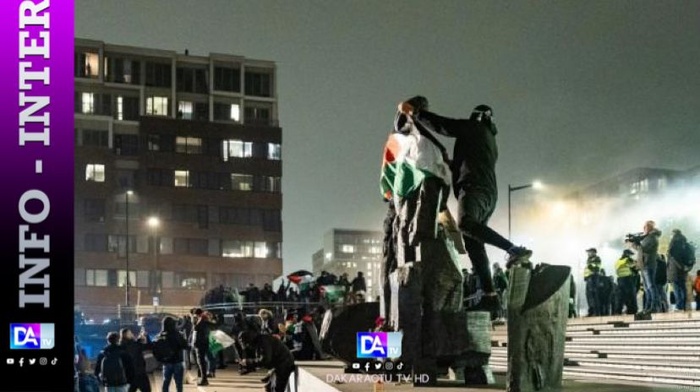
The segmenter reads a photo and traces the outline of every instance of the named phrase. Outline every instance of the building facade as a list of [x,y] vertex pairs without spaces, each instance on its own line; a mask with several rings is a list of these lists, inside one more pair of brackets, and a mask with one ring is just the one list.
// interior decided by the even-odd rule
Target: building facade
[[367,290],[366,297],[368,301],[374,301],[381,291],[381,267],[383,251],[382,247],[384,234],[379,231],[353,230],[342,229],[331,229],[324,235],[323,248],[312,254],[312,266],[314,275],[319,276],[323,270],[339,276],[346,272],[350,281],[361,271],[365,277]]
[[[276,68],[274,63],[225,54],[194,56],[163,50],[113,45],[98,41],[75,39],[75,303],[81,306],[137,305],[188,306],[198,304],[207,289],[220,285],[238,288],[254,283],[260,286],[282,273],[281,177],[282,173],[281,147],[282,135],[277,118]],[[128,275],[131,289],[126,289]]]

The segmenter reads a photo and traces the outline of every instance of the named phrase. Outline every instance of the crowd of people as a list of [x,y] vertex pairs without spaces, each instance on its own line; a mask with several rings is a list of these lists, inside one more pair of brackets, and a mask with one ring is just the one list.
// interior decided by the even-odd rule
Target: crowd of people
[[[102,386],[108,392],[151,392],[151,383],[145,353],[149,350],[162,367],[163,382],[159,389],[168,392],[172,383],[176,392],[182,392],[186,372],[194,367],[197,371],[196,385],[201,386],[209,385],[209,379],[216,377],[216,370],[225,368],[230,364],[236,364],[241,375],[265,367],[272,370],[263,378],[267,391],[283,391],[294,365],[294,360],[312,360],[329,358],[322,351],[318,334],[325,311],[321,306],[309,312],[304,308],[286,310],[282,315],[266,309],[261,309],[255,314],[235,313],[233,324],[224,323],[224,315],[194,307],[190,313],[180,318],[167,316],[162,319],[160,332],[152,340],[143,328],[136,337],[130,327],[107,333],[106,345],[102,348],[95,362],[91,364],[84,350],[76,343],[75,350],[76,392],[97,392]],[[220,339],[221,335],[228,344],[222,345]]]
[[[700,270],[695,277],[692,290],[687,290],[688,276],[695,263],[695,248],[682,233],[680,229],[673,229],[666,254],[659,253],[659,240],[662,234],[653,221],[646,221],[641,233],[628,235],[625,242],[627,247],[615,263],[615,275],[610,277],[602,267],[602,262],[595,248],[586,249],[587,257],[584,279],[586,283],[586,297],[588,304],[588,316],[600,316],[620,314],[647,314],[691,309],[692,293],[695,293],[695,309],[700,309]],[[642,295],[642,307],[638,307],[638,297]]]

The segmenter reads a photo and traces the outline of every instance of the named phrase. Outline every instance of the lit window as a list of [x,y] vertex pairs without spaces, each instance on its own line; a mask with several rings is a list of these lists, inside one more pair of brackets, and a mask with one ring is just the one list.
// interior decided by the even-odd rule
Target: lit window
[[96,78],[98,75],[99,59],[99,55],[96,53],[82,53],[81,56],[84,64],[80,64],[81,74],[82,77]]
[[246,158],[252,156],[252,142],[244,142],[240,140],[224,140],[222,144],[223,161],[227,161],[231,158]]
[[222,257],[240,258],[253,257],[254,242],[248,241],[240,241],[234,240],[232,241],[222,241],[222,247],[221,245],[222,253]]
[[326,260],[330,260],[332,256],[332,253],[331,252],[327,252],[325,255]]
[[117,99],[117,120],[123,120],[123,98],[122,96],[118,96]]
[[354,253],[355,251],[355,246],[353,245],[348,245],[346,244],[341,246],[341,252],[346,253]]
[[82,113],[85,114],[92,114],[95,112],[94,99],[94,93],[82,93]]
[[193,104],[192,102],[184,101],[180,101],[178,105],[178,112],[179,118],[190,120],[192,119],[193,115]]
[[232,190],[250,191],[252,190],[253,180],[253,176],[245,174],[231,174],[232,186]]
[[268,253],[269,251],[266,242],[255,242],[254,255],[255,258],[266,258],[268,257]]
[[174,185],[177,187],[189,187],[189,171],[185,170],[175,170],[174,173]]
[[181,137],[177,136],[176,139],[176,152],[180,153],[195,154],[202,154],[202,139],[194,137]]
[[268,159],[273,160],[280,160],[281,158],[281,145],[276,143],[268,143]]
[[381,254],[382,252],[382,247],[375,246],[371,246],[369,249],[369,253],[372,254]]
[[104,165],[100,164],[86,164],[86,181],[105,182],[105,169]]
[[88,286],[99,286],[104,287],[108,285],[108,270],[100,269],[94,270],[96,269],[86,269],[86,280],[85,284]]
[[150,115],[167,116],[168,114],[168,97],[158,96],[152,96],[147,98],[146,103],[146,114]]
[[237,104],[231,104],[231,112],[230,116],[231,120],[238,121],[236,122],[240,121],[240,106]]
[[[118,286],[121,287],[125,287],[126,283],[126,271],[124,270],[120,270],[118,271],[117,272],[117,278]],[[135,287],[136,279],[136,271],[129,271],[129,286],[131,287]]]

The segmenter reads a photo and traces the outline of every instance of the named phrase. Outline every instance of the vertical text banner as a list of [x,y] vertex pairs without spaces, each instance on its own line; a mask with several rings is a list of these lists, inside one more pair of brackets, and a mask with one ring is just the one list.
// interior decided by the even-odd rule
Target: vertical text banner
[[74,0],[8,0],[0,3],[0,36],[2,40],[0,71],[1,79],[0,142],[2,165],[2,184],[0,194],[0,254],[4,263],[0,279],[4,295],[0,324],[0,353],[0,370],[5,376],[0,383],[0,391],[71,391],[73,387],[73,337],[74,157],[73,78]]

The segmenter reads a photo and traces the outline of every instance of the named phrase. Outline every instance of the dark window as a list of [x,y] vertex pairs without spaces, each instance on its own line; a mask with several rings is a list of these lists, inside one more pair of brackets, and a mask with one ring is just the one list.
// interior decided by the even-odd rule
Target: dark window
[[173,250],[175,254],[201,255],[205,256],[208,255],[208,240],[206,239],[178,238],[174,238],[173,243]]
[[281,219],[279,210],[262,210],[263,226],[263,230],[268,231],[272,231],[277,232],[281,231]]
[[165,186],[174,187],[174,173],[172,170],[156,169],[148,169],[147,180],[149,185],[158,186]]
[[150,151],[160,151],[161,149],[160,144],[161,146],[161,135],[157,134],[148,134],[147,137],[147,149]]
[[194,109],[193,118],[194,120],[198,120],[207,121],[209,118],[209,107],[208,103],[195,102],[194,105]]
[[97,222],[103,222],[105,215],[105,199],[85,199],[84,210],[84,216],[86,221]]
[[246,106],[244,113],[245,121],[247,124],[266,125],[271,125],[271,108],[267,107]]
[[108,147],[108,131],[104,130],[96,130],[85,129],[83,132],[83,141],[82,146]]
[[247,95],[265,97],[271,97],[272,95],[271,83],[272,79],[272,75],[268,73],[257,72],[247,71],[245,74],[245,94]]
[[140,84],[140,62],[133,60],[121,58],[115,58],[107,56],[105,59],[106,64],[105,75],[105,80],[109,82],[133,84]]
[[251,219],[252,211],[258,211],[253,209],[234,207],[220,207],[220,223],[225,224],[245,225],[249,225],[253,224]]
[[146,62],[146,85],[156,87],[171,87],[172,83],[172,69],[170,64]]
[[117,170],[116,173],[118,184],[121,188],[135,188],[135,183],[136,171],[134,170]]
[[198,207],[197,205],[198,218],[198,222],[199,228],[205,229],[209,227],[209,223],[208,208],[206,205],[199,205]]
[[96,98],[97,102],[95,104],[96,110],[96,114],[101,115],[112,116],[112,99],[111,95],[107,94],[96,94]]
[[240,92],[240,70],[235,68],[215,67],[214,70],[214,87],[216,90],[234,92]]
[[114,135],[114,147],[116,155],[129,156],[138,155],[138,148],[139,140],[138,135],[126,135]]
[[89,233],[85,234],[85,238],[84,247],[85,251],[103,252],[107,251],[107,235],[103,234],[97,234]]
[[123,120],[135,121],[138,120],[140,115],[139,110],[139,97],[132,97],[124,96],[123,99],[123,104],[122,112]]

